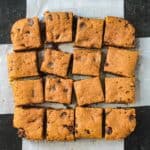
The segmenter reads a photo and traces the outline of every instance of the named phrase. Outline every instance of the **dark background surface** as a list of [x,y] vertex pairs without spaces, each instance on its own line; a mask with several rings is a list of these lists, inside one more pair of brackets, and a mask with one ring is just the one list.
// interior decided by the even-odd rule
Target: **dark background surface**
[[136,33],[137,31],[136,36],[139,37],[150,37],[150,0],[125,0],[124,3],[124,15],[125,15],[124,17],[132,23],[136,28]]
[[11,43],[10,40],[10,30],[13,23],[17,20],[21,18],[24,18],[26,15],[26,0],[0,0],[0,43],[5,44],[7,44]]
[[136,129],[129,137],[125,139],[125,143],[124,144],[125,150],[150,150],[150,106],[146,107],[137,107],[136,109],[137,119],[136,117],[137,121],[137,125]]
[[22,141],[19,137],[18,139],[17,130],[12,127],[12,123],[13,115],[9,114],[3,114],[5,115],[0,115],[0,150],[21,150],[22,148]]

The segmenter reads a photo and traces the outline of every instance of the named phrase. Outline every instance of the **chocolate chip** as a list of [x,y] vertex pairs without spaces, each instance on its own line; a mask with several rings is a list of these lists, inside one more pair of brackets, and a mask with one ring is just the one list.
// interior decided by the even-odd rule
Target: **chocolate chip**
[[106,134],[110,135],[112,132],[112,128],[110,127],[106,127],[105,131],[106,133]]
[[125,93],[127,94],[131,91],[127,91]]
[[67,19],[69,19],[69,13],[65,13]]
[[53,62],[49,62],[47,66],[49,67],[53,67],[54,63]]
[[93,60],[95,63],[96,60],[93,56]]
[[60,35],[59,34],[54,37],[57,39],[59,39]]
[[120,18],[118,21],[121,22],[122,22]]
[[58,78],[57,83],[61,83],[61,80],[59,79]]
[[20,44],[20,46],[26,47],[25,44],[21,43],[23,44]]
[[75,130],[75,133],[78,134],[78,132],[79,131]]
[[70,125],[63,125],[63,127],[68,129],[71,135],[72,134],[74,133],[74,127]]
[[130,87],[136,87],[134,85],[130,85]]
[[56,89],[55,85],[54,85],[50,87],[50,91],[55,91]]
[[20,32],[20,28],[18,28],[17,31]]
[[126,28],[127,28],[129,24],[127,23],[123,26]]
[[135,119],[135,116],[131,114],[129,117],[130,122],[131,121]]
[[46,18],[52,21],[53,20],[52,15],[48,15]]
[[30,118],[32,119],[28,120],[28,123],[32,123],[36,121],[36,118]]
[[79,26],[81,28],[85,28],[86,26],[87,25],[83,22],[81,22]]
[[62,112],[60,115],[61,118],[63,118],[68,114],[66,112]]
[[86,129],[84,131],[88,134],[90,134],[90,130]]
[[19,128],[17,133],[20,138],[27,136],[25,134],[25,130],[23,128]]
[[35,23],[34,22],[33,19],[28,19],[28,25],[31,26]]
[[25,34],[30,34],[30,31],[26,31]]
[[65,88],[64,87],[63,92],[67,93],[69,91],[67,90],[69,89]]
[[128,98],[128,102],[129,101],[132,99]]
[[122,89],[124,87],[121,86],[117,89]]
[[106,61],[105,66],[109,66],[109,63],[107,62]]

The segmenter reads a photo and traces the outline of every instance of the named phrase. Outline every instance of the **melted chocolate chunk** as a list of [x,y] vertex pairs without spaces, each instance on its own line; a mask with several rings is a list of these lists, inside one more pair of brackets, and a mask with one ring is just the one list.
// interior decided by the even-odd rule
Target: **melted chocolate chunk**
[[26,31],[25,34],[30,34],[30,31]]
[[96,60],[94,56],[92,60],[95,62]]
[[68,129],[71,135],[72,134],[74,133],[74,127],[71,125],[63,125],[63,127]]
[[131,88],[136,86],[134,85],[130,85]]
[[86,129],[84,131],[88,134],[90,134],[90,130]]
[[83,22],[81,22],[79,26],[81,29],[86,27],[86,24]]
[[110,135],[112,132],[112,128],[110,127],[106,127],[105,131],[106,133],[106,134]]
[[61,83],[61,80],[59,79],[58,78],[57,83]]
[[123,26],[126,28],[127,28],[129,24],[127,23]]
[[26,45],[22,43],[22,44],[19,45],[25,47],[25,46]]
[[131,121],[135,119],[135,116],[131,114],[129,117],[130,122]]
[[52,21],[53,20],[52,15],[49,14],[46,18]]
[[68,89],[64,88],[63,91],[65,93],[69,92],[68,91]]
[[54,37],[57,39],[59,39],[60,35],[59,34]]
[[75,133],[78,134],[78,132],[79,131],[75,130]]
[[49,62],[47,66],[50,67],[51,67],[55,64],[53,62]]
[[32,119],[28,120],[28,123],[32,123],[36,121],[36,118],[30,118]]
[[17,31],[20,32],[20,28],[18,28]]
[[105,66],[109,66],[109,63],[107,62],[106,61]]

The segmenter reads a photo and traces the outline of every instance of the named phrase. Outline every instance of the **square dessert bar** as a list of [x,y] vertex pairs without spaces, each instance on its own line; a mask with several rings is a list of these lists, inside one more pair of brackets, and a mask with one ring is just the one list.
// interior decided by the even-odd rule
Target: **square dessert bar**
[[14,111],[13,126],[18,129],[18,133],[19,137],[24,137],[31,140],[42,140],[44,138],[43,129],[44,116],[45,110],[42,108],[28,108],[16,107]]
[[109,17],[106,17],[105,21],[105,25],[104,40],[104,44],[106,45],[122,47],[131,48],[135,47],[135,28],[126,20],[122,18],[107,16]]
[[108,50],[105,64],[104,69],[105,72],[109,72],[115,74],[127,77],[131,77],[135,76],[135,70],[138,58],[138,51],[132,50],[128,50],[119,48],[109,47]]
[[103,112],[102,108],[96,108],[76,107],[75,114],[75,138],[94,138],[98,139],[102,138],[102,112]]
[[7,55],[8,69],[9,78],[12,80],[13,79],[21,78],[22,77],[26,77],[37,76],[39,75],[37,63],[37,56],[36,52],[20,52],[14,53],[16,52],[12,53],[11,53]]
[[100,74],[100,70],[101,58],[101,51],[99,50],[79,49],[75,49],[73,53],[73,68],[72,73],[75,74],[87,75],[96,76]]
[[32,18],[27,18],[21,19],[15,22],[13,26],[12,25],[11,34],[11,40],[13,44],[13,50],[16,51],[27,50],[35,48],[40,48],[42,44],[41,42],[40,31],[39,21],[38,17],[34,17]]
[[95,77],[93,78],[85,79],[77,81],[74,82],[74,86],[75,92],[77,99],[77,104],[80,106],[90,104],[102,102],[104,101],[103,91],[102,90],[101,83],[99,77]]
[[41,66],[41,71],[44,72],[51,74],[53,74],[64,77],[66,76],[68,71],[71,55],[72,54],[61,51],[49,49],[46,49],[44,53],[44,59]]
[[74,140],[74,110],[72,109],[60,109],[56,110],[52,109],[48,109],[47,112],[47,124],[46,135],[46,139],[49,141],[69,141]]
[[108,140],[116,140],[125,138],[129,135],[135,130],[136,124],[136,114],[135,109],[130,108],[126,109],[125,108],[119,109],[111,108],[107,108],[106,107],[105,112],[106,117],[105,115],[106,120],[105,121],[105,139]]
[[103,32],[104,20],[100,19],[88,18],[79,17],[77,23],[77,28],[75,42],[75,46],[89,48],[101,48],[102,46]]
[[72,34],[73,18],[73,14],[70,12],[50,12],[46,11],[44,14],[44,20],[46,27],[46,42],[52,42],[56,43],[67,42],[71,42],[72,40]]
[[70,79],[54,78],[50,77],[46,77],[45,92],[45,100],[51,102],[55,102],[59,103],[70,104],[71,102],[72,91],[73,81]]
[[42,103],[44,102],[43,91],[43,86],[42,79],[35,79],[33,80],[16,80],[12,82],[13,95],[14,97],[15,105],[24,105],[31,104]]
[[135,78],[131,78],[117,77],[108,77],[106,78],[105,79],[105,102],[108,103],[131,103],[135,102]]

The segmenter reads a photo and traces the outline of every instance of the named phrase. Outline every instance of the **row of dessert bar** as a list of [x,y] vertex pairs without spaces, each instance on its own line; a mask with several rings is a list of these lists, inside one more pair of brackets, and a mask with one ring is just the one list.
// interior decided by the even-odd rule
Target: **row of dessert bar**
[[[106,108],[104,112],[102,108],[77,107],[74,109],[54,109],[46,108],[48,109],[40,108],[30,108],[16,107],[14,113],[13,126],[18,129],[18,133],[20,137],[24,137],[31,140],[40,140],[45,139],[51,141],[68,141],[77,139],[86,138],[101,139],[103,136],[103,132],[105,133],[105,140],[115,140],[125,138],[131,133],[133,132],[136,126],[136,116],[135,109],[131,109],[122,108],[118,109],[114,108]],[[101,131],[103,130],[103,124],[105,124],[105,131]],[[105,116],[105,120],[104,117],[102,117]]]
[[66,104],[71,104],[72,98],[72,94],[73,84],[76,96],[77,105],[80,106],[97,103],[103,102],[108,103],[131,103],[135,102],[135,79],[133,78],[115,77],[117,78],[106,77],[105,80],[105,99],[104,101],[104,96],[99,77],[95,77],[81,80],[72,82],[74,81],[71,79],[63,79],[63,78],[47,76],[45,82],[45,86],[43,89],[43,82],[42,78],[34,79],[17,80],[13,81],[11,85],[12,85],[14,100],[16,106],[22,105],[39,104],[37,103],[52,102]]
[[[91,48],[101,48],[103,44],[104,45],[114,46],[118,47],[131,48],[135,47],[135,28],[126,20],[122,18],[107,16],[105,20],[93,18],[89,18],[79,17],[77,19],[77,25],[75,33],[75,41],[74,45],[78,47]],[[45,33],[44,32],[45,38],[45,42],[48,43],[61,43],[70,42],[74,41],[73,36],[73,26],[75,26],[75,23],[73,15],[71,12],[48,12],[48,11],[44,13]],[[16,51],[34,49],[42,47],[43,44],[41,40],[41,29],[39,20],[36,16],[32,18],[27,18],[16,21],[12,27],[11,32],[11,40],[13,44],[13,49]],[[104,24],[105,21],[105,26]]]
[[[128,50],[123,49],[119,48],[109,47],[108,50],[106,60],[105,59],[104,71],[107,72],[127,77],[134,77],[134,74],[138,57],[138,51]],[[13,52],[13,53],[8,54],[8,66],[9,76],[11,80],[23,77],[37,76],[39,74],[38,70],[39,66],[37,62],[38,58],[37,57],[36,52],[16,52],[18,53]],[[75,48],[73,54],[73,61],[72,74],[85,75],[97,76],[100,75],[101,63],[101,51],[99,50],[84,49],[80,48]],[[43,59],[42,64],[40,67],[40,71],[43,72],[63,77],[66,77],[67,75],[71,57],[71,53],[69,53],[52,49],[46,49],[44,52],[44,61]]]

